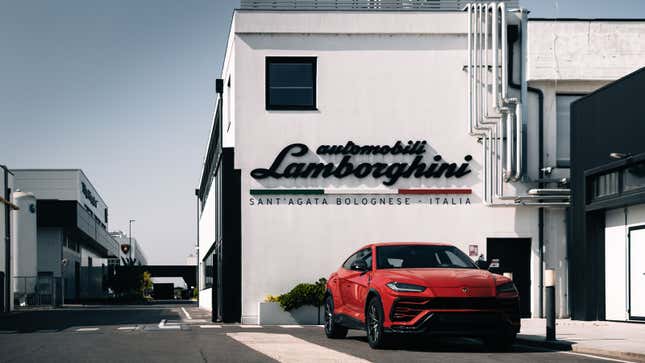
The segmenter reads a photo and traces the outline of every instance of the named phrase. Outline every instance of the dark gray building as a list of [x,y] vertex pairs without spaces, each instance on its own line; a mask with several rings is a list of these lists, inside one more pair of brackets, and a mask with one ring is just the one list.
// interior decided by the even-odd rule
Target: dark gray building
[[645,320],[645,257],[645,101],[645,67],[574,102],[571,107],[571,178],[572,200],[568,253],[570,266],[570,302],[572,319],[581,320]]

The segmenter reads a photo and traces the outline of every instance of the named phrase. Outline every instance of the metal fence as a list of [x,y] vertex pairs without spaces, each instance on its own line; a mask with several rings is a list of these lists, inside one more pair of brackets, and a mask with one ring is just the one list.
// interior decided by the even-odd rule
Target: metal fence
[[[467,3],[487,3],[491,1],[470,0],[472,1],[460,0],[241,0],[241,9],[279,10],[353,10],[357,11],[364,10],[401,10],[424,11],[462,11]],[[502,0],[509,7],[519,7],[519,0]]]
[[12,286],[14,293],[14,305],[16,308],[32,306],[56,306],[62,304],[62,285],[60,277],[46,276],[23,276],[13,278]]

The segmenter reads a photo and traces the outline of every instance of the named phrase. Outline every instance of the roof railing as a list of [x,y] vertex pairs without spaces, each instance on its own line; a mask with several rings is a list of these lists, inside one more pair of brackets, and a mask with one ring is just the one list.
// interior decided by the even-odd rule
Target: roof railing
[[[343,11],[461,11],[469,3],[489,3],[490,1],[473,0],[469,1],[463,0],[241,0],[241,9],[274,10],[319,10],[332,11],[336,10]],[[519,0],[500,0],[506,3],[507,8],[514,7],[519,7]]]

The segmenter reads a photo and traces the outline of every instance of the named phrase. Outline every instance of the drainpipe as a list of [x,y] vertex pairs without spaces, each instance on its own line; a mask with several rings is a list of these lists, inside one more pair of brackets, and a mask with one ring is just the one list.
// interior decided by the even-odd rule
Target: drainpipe
[[[11,232],[10,217],[11,209],[9,204],[4,204],[5,212],[5,221],[4,219],[5,227],[5,284],[4,293],[5,297],[4,306],[4,312],[9,314],[11,305]],[[6,201],[10,201],[10,189],[8,185],[9,174],[11,173],[7,167],[0,164],[0,168],[3,169],[4,191],[4,198]]]
[[[544,317],[543,304],[544,266],[544,207],[538,208],[538,229],[539,257],[539,267],[538,317]],[[536,94],[538,97],[538,150],[538,162],[539,180],[543,179],[544,159],[544,116],[543,112],[544,108],[544,95],[542,90],[538,88],[527,86],[527,91]],[[517,39],[517,33],[515,30],[508,39],[510,55],[508,60],[509,78],[509,85],[512,89],[521,90],[521,86],[513,81],[511,71],[513,68],[513,44]],[[540,189],[544,187],[544,183],[540,181],[538,185]],[[526,25],[521,28],[525,31]]]

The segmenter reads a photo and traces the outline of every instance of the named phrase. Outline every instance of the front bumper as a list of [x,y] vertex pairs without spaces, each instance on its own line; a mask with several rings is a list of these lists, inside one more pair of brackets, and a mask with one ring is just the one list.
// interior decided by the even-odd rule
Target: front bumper
[[419,333],[445,335],[472,336],[479,336],[505,332],[518,333],[520,328],[519,300],[514,298],[411,298],[396,298],[391,306],[388,322],[386,328],[388,332],[403,333]]
[[393,324],[384,330],[389,333],[427,334],[431,335],[454,336],[476,336],[491,335],[503,333],[519,333],[520,325],[518,320],[515,324],[505,313],[499,312],[428,312],[412,325]]

